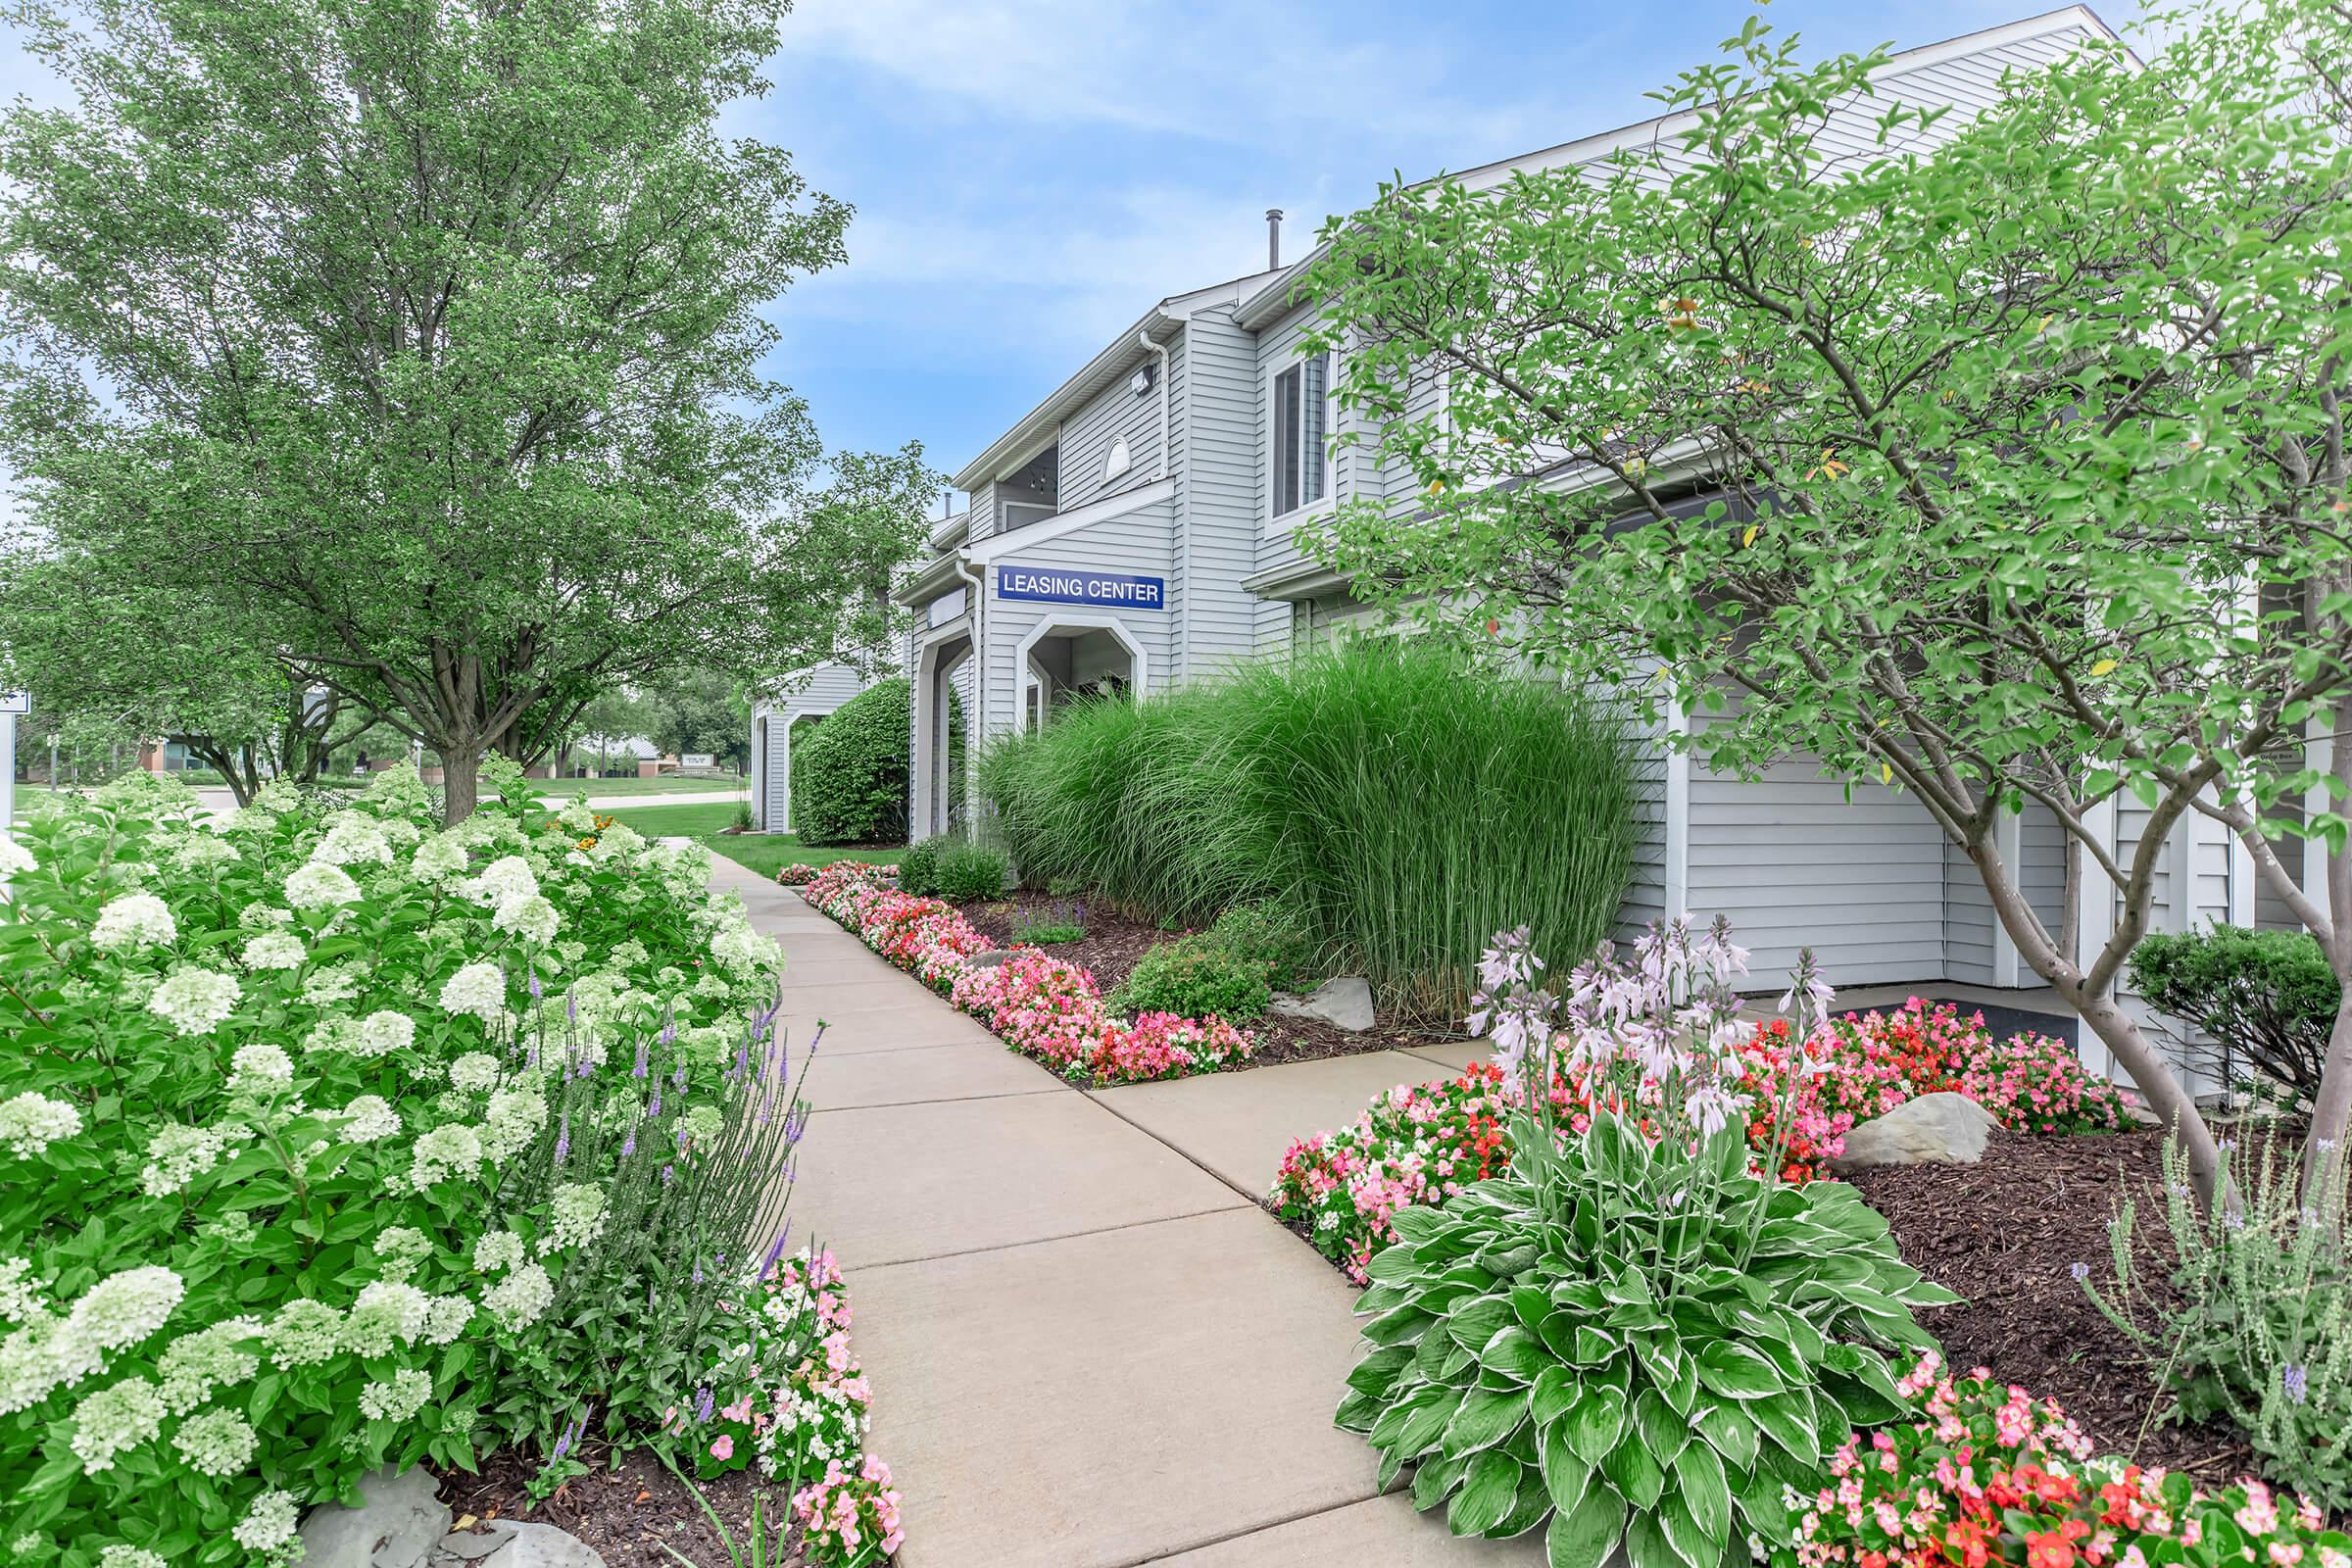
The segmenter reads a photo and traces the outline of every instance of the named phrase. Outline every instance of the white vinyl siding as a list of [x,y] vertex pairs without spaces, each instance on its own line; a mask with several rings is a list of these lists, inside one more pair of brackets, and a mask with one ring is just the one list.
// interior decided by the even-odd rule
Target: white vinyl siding
[[1185,332],[1184,373],[1176,383],[1177,477],[1176,533],[1168,582],[1174,620],[1169,678],[1177,680],[1210,676],[1229,662],[1252,654],[1261,602],[1240,585],[1255,568],[1260,535],[1257,482],[1257,367],[1255,345],[1234,322],[1228,305],[1194,314]]

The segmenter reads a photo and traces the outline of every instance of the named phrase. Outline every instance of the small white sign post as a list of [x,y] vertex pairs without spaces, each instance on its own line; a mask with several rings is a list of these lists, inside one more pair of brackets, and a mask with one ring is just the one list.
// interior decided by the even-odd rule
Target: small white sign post
[[29,693],[22,691],[0,691],[0,837],[13,836],[16,753],[16,721],[18,715],[30,713]]

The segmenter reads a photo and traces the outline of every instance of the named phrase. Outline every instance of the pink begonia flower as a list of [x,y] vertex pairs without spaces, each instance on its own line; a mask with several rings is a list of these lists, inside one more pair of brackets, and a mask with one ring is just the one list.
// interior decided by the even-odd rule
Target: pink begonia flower
[[710,1445],[709,1450],[712,1457],[722,1463],[732,1458],[734,1448],[732,1435],[722,1435]]

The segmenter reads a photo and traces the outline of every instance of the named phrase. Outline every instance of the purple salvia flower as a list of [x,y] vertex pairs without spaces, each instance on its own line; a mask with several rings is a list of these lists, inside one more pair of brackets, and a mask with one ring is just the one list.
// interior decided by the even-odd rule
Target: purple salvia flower
[[543,998],[543,991],[541,983],[534,969],[526,972],[526,987],[531,998],[535,1003]]
[[677,1130],[676,1137],[676,1144],[677,1152],[681,1156],[687,1152],[689,1141],[689,1134],[682,1124]]
[[665,1021],[659,1035],[659,1042],[662,1046],[666,1047],[675,1041],[677,1030],[674,1020],[665,1016]]
[[714,1406],[714,1398],[711,1391],[707,1385],[698,1389],[696,1411],[697,1422],[708,1422],[711,1417]]
[[672,1076],[672,1082],[675,1088],[682,1091],[687,1085],[688,1077],[686,1065],[681,1061]]
[[748,1072],[750,1040],[740,1042],[735,1066],[736,1076],[741,1077]]
[[568,1113],[564,1112],[560,1119],[559,1137],[555,1146],[554,1156],[557,1163],[561,1164],[566,1157],[569,1150],[568,1127]]
[[2307,1370],[2301,1364],[2287,1363],[2281,1369],[2282,1390],[2289,1399],[2298,1404],[2304,1403],[2308,1398]]
[[789,1217],[761,1260],[758,1275],[763,1279],[770,1274],[783,1254],[787,1246],[791,1229],[791,1221]]
[[620,1152],[623,1158],[634,1155],[636,1149],[636,1130],[633,1125],[626,1136]]
[[648,1112],[649,1116],[658,1117],[662,1114],[662,1089],[660,1085],[656,1084]]
[[691,1283],[698,1286],[704,1283],[705,1276],[703,1267],[698,1258],[693,1268],[691,1276]]
[[641,1080],[648,1076],[649,1054],[647,1045],[641,1039],[636,1045],[634,1064],[631,1076]]
[[567,993],[566,1005],[567,1022],[573,1026],[577,1025],[577,1002],[576,995]]

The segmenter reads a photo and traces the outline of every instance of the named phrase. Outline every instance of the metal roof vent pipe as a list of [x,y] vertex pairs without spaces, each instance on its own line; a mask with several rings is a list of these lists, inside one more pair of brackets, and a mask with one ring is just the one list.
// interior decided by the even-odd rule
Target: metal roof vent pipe
[[1268,249],[1268,270],[1277,270],[1281,268],[1280,251],[1280,238],[1281,224],[1284,214],[1282,209],[1269,209],[1266,213],[1268,231],[1267,239]]

